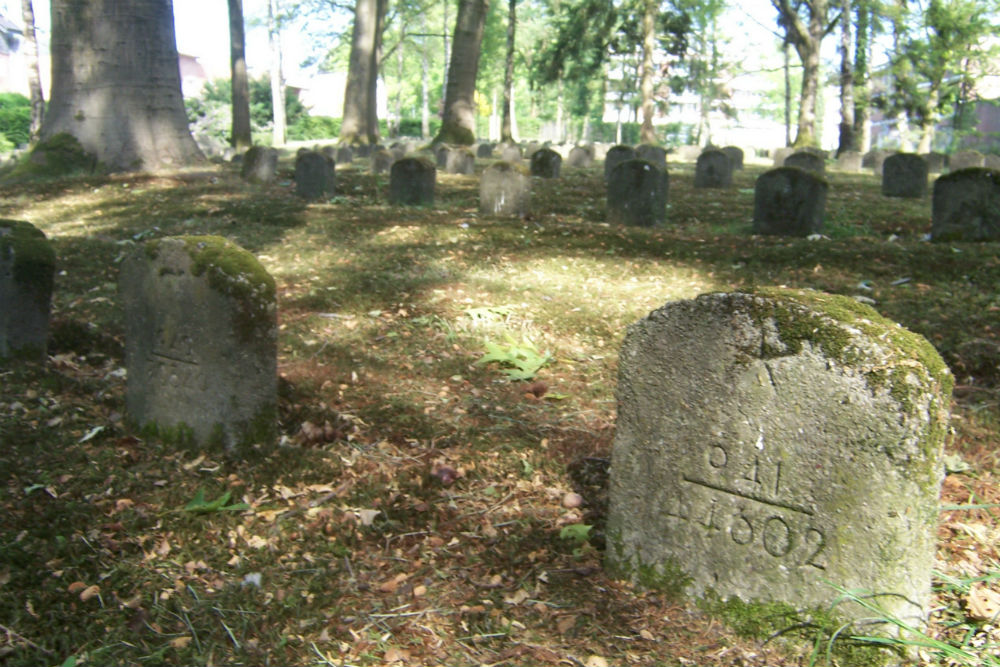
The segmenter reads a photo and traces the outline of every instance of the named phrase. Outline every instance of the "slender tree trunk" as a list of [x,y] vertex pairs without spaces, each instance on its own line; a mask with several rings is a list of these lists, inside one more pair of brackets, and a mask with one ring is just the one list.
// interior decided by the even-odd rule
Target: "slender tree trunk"
[[799,107],[797,133],[794,145],[798,148],[817,145],[816,126],[816,107],[820,66],[820,48],[822,40],[829,30],[826,23],[829,10],[828,0],[811,0],[805,4],[808,8],[808,21],[804,22],[789,0],[772,0],[772,4],[778,11],[786,30],[787,39],[794,45],[803,67],[802,84]]
[[268,0],[268,26],[269,44],[271,57],[270,72],[273,114],[273,138],[272,142],[274,146],[284,146],[286,133],[285,86],[283,75],[282,52],[280,35],[278,0]]
[[230,40],[232,110],[231,144],[238,151],[244,151],[252,145],[248,79],[245,52],[245,40],[243,6],[242,0],[228,0]]
[[565,85],[561,77],[557,80],[556,119],[556,140],[560,142],[564,141],[566,134],[565,108],[564,89]]
[[42,125],[45,109],[45,102],[42,90],[35,27],[34,11],[31,0],[22,0],[22,15],[25,26],[24,31],[24,44],[23,49],[27,67],[27,76],[31,105],[31,117],[30,132],[32,139],[36,138]]
[[916,149],[918,153],[926,153],[931,152],[936,130],[936,126],[940,119],[940,114],[935,110],[938,108],[940,92],[939,88],[935,87],[928,92],[927,106],[930,112],[922,121],[920,125],[920,135],[918,144]]
[[204,159],[190,134],[182,97],[171,0],[131,0],[126,11],[122,11],[121,0],[52,0],[51,5],[52,27],[52,86],[51,99],[39,134],[43,140],[59,133],[68,133],[76,137],[84,148],[106,166],[121,170],[154,170],[198,162]]
[[396,79],[397,83],[396,92],[394,96],[394,119],[389,119],[389,131],[391,137],[398,137],[400,125],[402,117],[402,95],[404,72],[403,43],[400,43],[396,49]]
[[653,55],[656,45],[655,22],[658,4],[655,0],[645,0],[642,21],[642,34],[643,42],[640,87],[641,94],[642,124],[640,130],[640,143],[656,144],[658,140],[653,123],[654,107],[653,64]]
[[367,143],[369,132],[369,110],[371,81],[377,76],[372,68],[376,58],[376,27],[378,23],[379,0],[357,0],[355,6],[351,48],[348,67],[340,136],[340,142],[349,145]]
[[[450,59],[451,58],[449,36],[451,28],[449,18],[449,7],[452,0],[443,0],[443,27],[442,31],[443,39],[443,59],[444,67],[442,85],[442,100],[447,97]],[[442,107],[442,116],[443,114],[443,105]]]
[[854,58],[854,76],[855,92],[854,131],[856,143],[859,150],[863,152],[870,150],[871,140],[870,113],[870,78],[869,69],[871,45],[870,0],[859,0],[857,4]]
[[841,0],[841,42],[840,83],[841,121],[839,127],[839,138],[837,154],[856,150],[854,111],[855,107],[854,98],[853,62],[851,57],[852,39],[851,28],[852,24],[851,5],[851,0]]
[[[426,140],[430,137],[430,114],[429,101],[430,87],[429,78],[430,68],[428,51],[426,43],[426,37],[423,37],[421,47],[422,66],[421,79],[421,137]],[[426,17],[422,14],[422,24],[426,34]]]
[[507,43],[503,98],[503,113],[500,137],[502,142],[513,142],[512,118],[513,114],[513,87],[516,17],[516,0],[508,0]]
[[519,132],[517,123],[516,108],[515,89],[512,85],[510,92],[510,121],[511,139],[514,143],[519,141]]
[[378,118],[378,108],[377,95],[382,49],[382,39],[384,31],[385,19],[388,6],[388,0],[376,0],[376,19],[370,70],[371,75],[367,87],[366,131],[368,144],[374,146],[380,142],[380,132]]
[[783,60],[784,82],[784,117],[785,139],[785,146],[791,146],[791,103],[792,99],[791,90],[790,57],[789,51],[790,45],[787,36],[783,44]]
[[478,72],[481,44],[489,0],[460,0],[454,36],[441,131],[435,136],[434,143],[447,143],[470,145],[475,141],[475,118],[476,110],[474,98],[476,77]]

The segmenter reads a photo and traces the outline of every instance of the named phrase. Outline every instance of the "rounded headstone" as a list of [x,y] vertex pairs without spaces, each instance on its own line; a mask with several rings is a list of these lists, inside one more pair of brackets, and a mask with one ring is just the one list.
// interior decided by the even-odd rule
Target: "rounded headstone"
[[243,179],[253,183],[272,183],[276,180],[278,157],[278,151],[273,148],[261,146],[254,146],[247,150],[243,157],[241,169],[241,175]]
[[753,223],[753,234],[805,236],[821,232],[828,186],[824,180],[812,172],[794,167],[780,167],[764,173],[756,180]]
[[619,164],[625,161],[638,158],[634,147],[623,145],[617,145],[610,148],[607,152],[605,156],[604,166],[605,180],[609,178],[612,170]]
[[522,159],[522,152],[520,147],[516,144],[501,144],[499,157],[501,161],[518,164]]
[[[799,609],[829,608],[840,595],[831,585],[878,593],[878,602],[895,617],[918,623],[928,618],[939,506],[952,376],[930,343],[850,298],[805,290],[770,289],[752,293],[711,294],[668,304],[628,328],[619,358],[618,413],[611,465],[606,561],[614,575],[695,595],[784,603]],[[843,602],[835,613],[855,619],[871,615],[866,609]]]
[[483,159],[489,159],[493,157],[494,148],[493,144],[488,143],[478,144],[476,151],[476,157]]
[[788,157],[796,152],[796,149],[791,147],[780,147],[772,151],[773,166],[778,167],[784,166],[784,162]]
[[966,150],[957,152],[951,155],[949,159],[949,166],[951,171],[957,171],[968,168],[977,167],[984,167],[985,163],[985,156],[980,152],[973,150]]
[[744,167],[744,152],[740,147],[734,146],[726,146],[721,149],[729,158],[733,170],[742,170]]
[[319,152],[306,150],[298,153],[295,164],[295,174],[296,194],[307,200],[314,200],[333,195],[335,189],[335,166],[326,156]]
[[532,153],[530,157],[530,170],[531,176],[546,178],[559,178],[561,169],[562,157],[558,152],[548,148],[540,148]]
[[978,168],[969,168],[949,173],[940,177],[934,183],[932,199],[932,223],[931,238],[935,241],[1000,241],[1000,171]]
[[636,155],[637,159],[644,160],[666,170],[667,162],[667,151],[663,147],[650,144],[642,144],[636,147]]
[[22,359],[34,361],[45,361],[56,259],[54,250],[43,232],[28,222],[0,219],[0,359]]
[[480,183],[480,212],[486,215],[505,216],[522,216],[527,213],[530,200],[530,179],[521,167],[505,162],[497,162],[486,168],[483,172]]
[[925,196],[927,192],[928,170],[927,163],[922,156],[910,153],[898,153],[887,158],[883,163],[882,178],[882,195],[890,197],[913,198],[920,198]]
[[336,147],[335,152],[335,163],[341,165],[348,165],[353,161],[354,155],[354,151],[350,146],[344,145]]
[[1000,155],[992,154],[986,154],[984,157],[984,167],[988,169],[1000,170]]
[[933,152],[922,155],[927,164],[929,174],[939,174],[944,172],[948,165],[948,157],[946,154],[938,152]]
[[645,160],[635,159],[621,162],[612,169],[607,185],[607,218],[609,223],[645,227],[662,225],[665,221],[669,186],[669,176],[667,171]]
[[430,160],[422,157],[408,157],[395,161],[390,170],[390,178],[389,201],[394,204],[411,205],[433,205],[436,180],[436,168]]
[[469,149],[462,147],[445,147],[437,153],[439,168],[446,173],[453,174],[473,174],[475,170],[475,157]]
[[370,159],[372,173],[379,174],[388,173],[393,162],[397,159],[392,151],[384,149],[373,152]]
[[864,155],[862,165],[865,168],[871,168],[876,175],[881,175],[883,163],[886,158],[894,153],[891,151],[878,149],[870,151]]
[[141,430],[181,444],[223,446],[230,451],[256,444],[272,445],[277,432],[277,339],[275,281],[249,252],[218,236],[170,237],[146,243],[124,261],[118,282],[125,315],[126,404],[130,420]]
[[836,163],[836,168],[841,171],[854,173],[862,171],[863,155],[858,151],[844,151],[837,156]]
[[724,188],[732,185],[732,162],[726,153],[720,150],[708,149],[701,154],[696,163],[694,182],[694,188]]
[[800,150],[785,158],[783,166],[790,167],[795,167],[813,172],[822,177],[825,172],[825,160],[813,151],[804,150]]
[[567,159],[567,167],[586,168],[591,166],[593,162],[593,150],[580,146],[574,146],[569,152]]

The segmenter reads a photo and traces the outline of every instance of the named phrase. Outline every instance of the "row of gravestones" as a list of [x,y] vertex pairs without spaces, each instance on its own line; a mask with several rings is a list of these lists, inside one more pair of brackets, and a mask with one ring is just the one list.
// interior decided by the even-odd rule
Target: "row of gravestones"
[[[875,593],[886,612],[909,621],[926,619],[952,376],[932,345],[852,299],[804,290],[771,289],[749,293],[715,294],[668,304],[629,328],[619,357],[618,418],[611,465],[607,563],[613,572],[641,583],[688,589],[694,594],[783,602],[800,607],[826,607],[840,595],[830,584]],[[252,445],[272,445],[277,435],[277,314],[275,281],[251,254],[221,237],[193,236],[152,240],[128,256],[120,269],[120,291],[125,317],[126,406],[131,423],[168,441],[223,447],[235,454]],[[0,352],[24,351],[43,355],[55,257],[43,234],[27,222],[0,223]],[[840,607],[836,612],[860,618],[870,610]]]
[[[919,155],[927,165],[928,172],[934,174],[974,167],[983,167],[993,169],[1000,169],[1000,156],[980,153],[974,150],[958,151],[950,155],[937,152],[933,152]],[[877,175],[881,174],[885,160],[900,151],[874,150],[864,154],[857,151],[846,151],[836,155],[835,164],[840,171],[858,172],[865,168],[870,169]],[[819,149],[804,149],[782,148],[773,151],[774,166],[785,166],[789,157],[801,153],[810,153],[825,162],[829,156],[827,152]]]

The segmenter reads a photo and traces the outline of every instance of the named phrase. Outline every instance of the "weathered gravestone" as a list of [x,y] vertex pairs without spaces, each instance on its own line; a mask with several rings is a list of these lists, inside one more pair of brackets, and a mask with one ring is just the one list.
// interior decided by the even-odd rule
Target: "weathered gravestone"
[[371,171],[375,174],[379,174],[388,173],[393,162],[397,159],[393,152],[387,149],[380,149],[371,154],[370,161]]
[[569,152],[567,159],[567,166],[578,168],[587,168],[591,166],[594,160],[592,147],[574,146]]
[[985,154],[984,157],[984,167],[988,169],[1000,170],[1000,155],[992,154]]
[[294,176],[297,196],[310,200],[320,199],[326,196],[332,196],[335,190],[335,164],[320,152],[306,150],[299,152],[296,158]]
[[143,431],[182,444],[222,446],[231,452],[252,445],[272,445],[277,431],[277,339],[275,281],[249,252],[218,236],[166,237],[146,244],[126,259],[121,268],[119,287],[125,315],[126,404],[130,420]]
[[477,146],[476,153],[476,158],[488,159],[492,158],[494,150],[494,145],[489,143],[482,143]]
[[932,221],[931,238],[935,241],[1000,241],[1000,171],[981,168],[967,168],[939,177],[934,184],[932,199]]
[[12,358],[40,361],[45,360],[55,269],[55,252],[43,232],[27,222],[0,219],[0,360]]
[[499,157],[501,161],[517,164],[522,161],[522,152],[520,147],[516,144],[501,144]]
[[[376,147],[370,144],[359,144],[353,147],[353,154],[351,157],[365,158],[369,157],[376,148]],[[350,162],[352,160],[346,160],[346,162]]]
[[[783,602],[798,609],[827,608],[839,595],[832,585],[876,594],[874,601],[902,620],[926,619],[935,553],[939,487],[943,478],[942,449],[947,427],[952,377],[932,345],[853,299],[804,290],[772,289],[753,294],[712,294],[668,304],[629,328],[619,357],[618,417],[611,461],[607,561],[615,574],[647,584],[686,589],[695,595]],[[870,616],[867,610],[841,603],[835,614],[856,618]]]
[[667,169],[667,152],[665,148],[650,144],[640,144],[636,149],[636,158],[646,161],[663,169]]
[[882,195],[890,197],[913,198],[920,198],[925,196],[927,192],[928,169],[927,163],[921,155],[910,153],[898,153],[886,158],[883,164],[882,175]]
[[531,176],[546,178],[558,178],[561,170],[562,158],[558,152],[548,148],[540,148],[532,153],[530,157],[530,170]]
[[619,164],[627,160],[637,159],[637,155],[635,149],[630,146],[622,145],[617,145],[610,148],[605,155],[604,168],[605,180],[609,179],[612,170]]
[[755,234],[805,236],[821,232],[828,184],[812,172],[794,167],[778,167],[762,174],[755,183],[753,230]]
[[725,153],[729,159],[733,170],[743,170],[744,166],[744,152],[739,146],[726,146],[721,149],[723,153]]
[[607,218],[609,223],[633,226],[655,226],[663,224],[666,219],[666,206],[668,198],[669,176],[667,171],[645,160],[635,159],[619,163],[611,172],[607,185]]
[[699,156],[696,165],[694,181],[694,188],[724,188],[732,185],[732,162],[726,153],[720,150],[708,149]]
[[785,161],[788,157],[796,152],[796,149],[789,147],[780,147],[772,151],[773,164],[775,167],[779,167],[783,166]]
[[469,149],[458,147],[446,147],[438,153],[438,165],[445,173],[454,174],[473,174],[475,170],[475,156]]
[[504,162],[497,162],[486,168],[483,172],[480,183],[480,212],[487,215],[504,216],[523,216],[527,211],[530,200],[530,178],[521,167]]
[[883,166],[885,159],[893,154],[893,151],[881,150],[872,150],[864,155],[862,164],[863,168],[871,168],[876,175],[881,175]]
[[436,168],[428,159],[421,157],[407,157],[394,162],[390,171],[390,178],[389,201],[394,204],[413,205],[432,205],[434,201],[434,195],[436,180]]
[[272,183],[276,179],[278,158],[278,151],[274,148],[259,146],[254,146],[247,150],[242,159],[241,174],[243,179],[253,183]]
[[977,167],[984,167],[985,163],[985,156],[980,152],[973,150],[966,150],[957,152],[951,155],[949,159],[949,166],[951,171],[957,171],[968,168]]
[[863,164],[863,155],[858,151],[844,151],[837,156],[836,161],[836,168],[841,171],[848,172],[860,172]]
[[825,174],[825,159],[813,151],[800,150],[785,158],[783,166],[790,167],[796,167],[810,171],[820,176]]
[[345,165],[349,165],[352,163],[354,156],[354,151],[351,146],[344,145],[336,147],[334,157],[336,164]]
[[922,156],[926,163],[930,174],[939,174],[944,172],[948,165],[948,157],[946,154],[938,152],[930,152],[932,153],[923,154]]

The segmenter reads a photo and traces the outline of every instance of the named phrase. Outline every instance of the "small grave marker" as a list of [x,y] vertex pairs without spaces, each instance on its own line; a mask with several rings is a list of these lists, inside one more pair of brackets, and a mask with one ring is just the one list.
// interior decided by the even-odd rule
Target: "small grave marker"
[[656,226],[665,223],[669,184],[668,172],[645,160],[633,159],[619,163],[612,171],[607,186],[607,217],[609,223],[633,226]]
[[12,358],[40,361],[45,360],[55,269],[55,253],[44,233],[28,222],[11,220],[0,220],[0,360]]
[[394,204],[411,205],[432,205],[434,201],[434,194],[436,182],[436,169],[433,163],[425,157],[408,157],[395,161],[390,170],[390,178],[389,201]]
[[753,225],[754,234],[805,236],[821,232],[828,184],[812,172],[794,167],[780,167],[764,173],[756,180]]
[[1000,171],[978,168],[967,168],[941,176],[934,183],[932,199],[932,221],[931,238],[935,241],[1000,241]]
[[483,214],[499,216],[522,216],[527,212],[530,196],[530,179],[521,167],[504,162],[498,162],[491,165],[484,170],[480,183],[480,210]]

